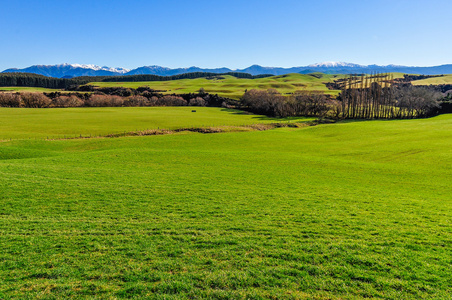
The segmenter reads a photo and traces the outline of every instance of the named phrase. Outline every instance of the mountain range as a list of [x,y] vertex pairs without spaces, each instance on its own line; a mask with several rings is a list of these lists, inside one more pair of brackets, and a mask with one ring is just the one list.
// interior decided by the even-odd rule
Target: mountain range
[[150,74],[164,76],[168,76],[194,72],[203,72],[220,73],[235,72],[248,73],[254,75],[268,74],[277,75],[282,75],[290,73],[296,73],[307,74],[316,72],[320,72],[328,74],[349,74],[372,73],[377,72],[381,73],[392,72],[399,72],[409,74],[438,75],[452,73],[452,64],[447,64],[438,66],[424,67],[393,65],[379,66],[381,65],[364,65],[341,62],[325,62],[304,66],[287,68],[275,67],[266,67],[255,65],[242,69],[216,68],[212,69],[195,67],[173,69],[159,66],[145,66],[130,70],[123,68],[100,67],[95,65],[73,64],[43,65],[35,65],[21,69],[13,68],[5,70],[1,73],[15,72],[34,73],[50,77],[63,78],[69,78],[81,76],[114,76],[127,75]]

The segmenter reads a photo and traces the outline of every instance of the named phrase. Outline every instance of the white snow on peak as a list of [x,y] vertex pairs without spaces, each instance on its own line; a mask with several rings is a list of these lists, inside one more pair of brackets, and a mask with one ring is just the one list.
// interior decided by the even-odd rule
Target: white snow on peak
[[325,62],[313,64],[312,64],[307,67],[365,67],[362,65],[356,64],[344,62],[337,62],[332,61],[328,62]]
[[402,65],[389,64],[391,65],[384,66],[387,67],[406,67]]
[[170,68],[158,66],[159,65],[152,65],[148,66],[143,66],[143,68],[146,68],[154,70],[159,70],[163,69],[165,70],[169,70]]
[[105,71],[116,72],[122,74],[126,73],[130,71],[129,69],[121,68],[113,68],[105,66],[101,67],[96,65],[88,64],[73,64],[63,63],[65,64],[56,65],[62,67],[69,66],[75,68],[91,69],[96,71],[101,70]]

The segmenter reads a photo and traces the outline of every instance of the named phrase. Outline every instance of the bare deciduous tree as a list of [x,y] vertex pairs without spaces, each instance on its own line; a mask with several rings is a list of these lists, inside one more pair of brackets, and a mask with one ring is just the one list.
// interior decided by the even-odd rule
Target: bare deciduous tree
[[22,93],[21,96],[22,102],[24,107],[31,108],[44,108],[48,107],[51,103],[51,99],[48,98],[48,97],[41,93]]
[[15,93],[0,93],[0,107],[21,107],[22,105],[21,98],[19,94]]

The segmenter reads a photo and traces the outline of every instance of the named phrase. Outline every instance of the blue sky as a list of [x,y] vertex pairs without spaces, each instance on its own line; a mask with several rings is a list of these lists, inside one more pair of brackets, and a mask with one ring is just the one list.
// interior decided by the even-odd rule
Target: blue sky
[[178,1],[174,0],[148,1],[66,1],[19,1],[0,0],[0,70],[12,67],[20,68],[38,64],[76,63],[115,67],[134,68],[145,65],[157,65],[175,68],[188,66],[243,68],[254,64],[283,67],[300,66],[323,61],[341,61],[365,64],[393,64],[426,66],[452,63],[452,40],[449,33],[452,28],[452,0],[411,1],[383,0],[366,1],[278,0]]

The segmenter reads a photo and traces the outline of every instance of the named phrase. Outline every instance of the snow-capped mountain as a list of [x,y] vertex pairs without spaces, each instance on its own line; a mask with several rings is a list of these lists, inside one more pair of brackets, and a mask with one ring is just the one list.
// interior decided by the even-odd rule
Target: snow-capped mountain
[[131,70],[120,68],[100,67],[95,65],[73,64],[66,64],[50,65],[35,65],[27,68],[21,69],[12,68],[14,69],[7,69],[1,73],[12,72],[16,72],[33,73],[42,75],[50,77],[55,77],[60,78],[64,77],[66,78],[82,76],[113,76],[125,74]]
[[446,65],[427,67],[416,67],[396,65],[388,65],[384,66],[374,65],[365,65],[343,62],[324,62],[304,66],[287,68],[275,67],[265,67],[258,65],[253,65],[247,68],[242,69],[216,68],[212,69],[195,67],[173,69],[154,65],[141,67],[131,70],[123,68],[113,68],[105,66],[101,67],[96,65],[80,64],[36,65],[22,69],[8,69],[2,72],[20,72],[40,74],[45,76],[61,78],[68,78],[80,76],[111,76],[130,75],[151,74],[163,76],[168,76],[194,72],[203,72],[220,73],[235,72],[248,73],[254,75],[266,74],[277,75],[282,75],[290,73],[296,73],[307,74],[315,72],[320,72],[330,74],[351,74],[381,72],[399,72],[409,74],[423,74],[427,75],[452,74],[452,65]]
[[69,66],[75,68],[91,69],[97,71],[101,70],[103,71],[107,71],[117,73],[124,74],[130,71],[130,69],[120,68],[121,67],[115,68],[113,68],[105,66],[101,67],[96,65],[88,64],[70,64],[64,63],[66,64],[55,65],[57,66],[64,67]]
[[317,63],[309,65],[307,66],[310,67],[325,67],[329,68],[346,67],[354,68],[357,67],[365,67],[364,65],[354,64],[355,63],[339,62],[323,62],[321,63]]

